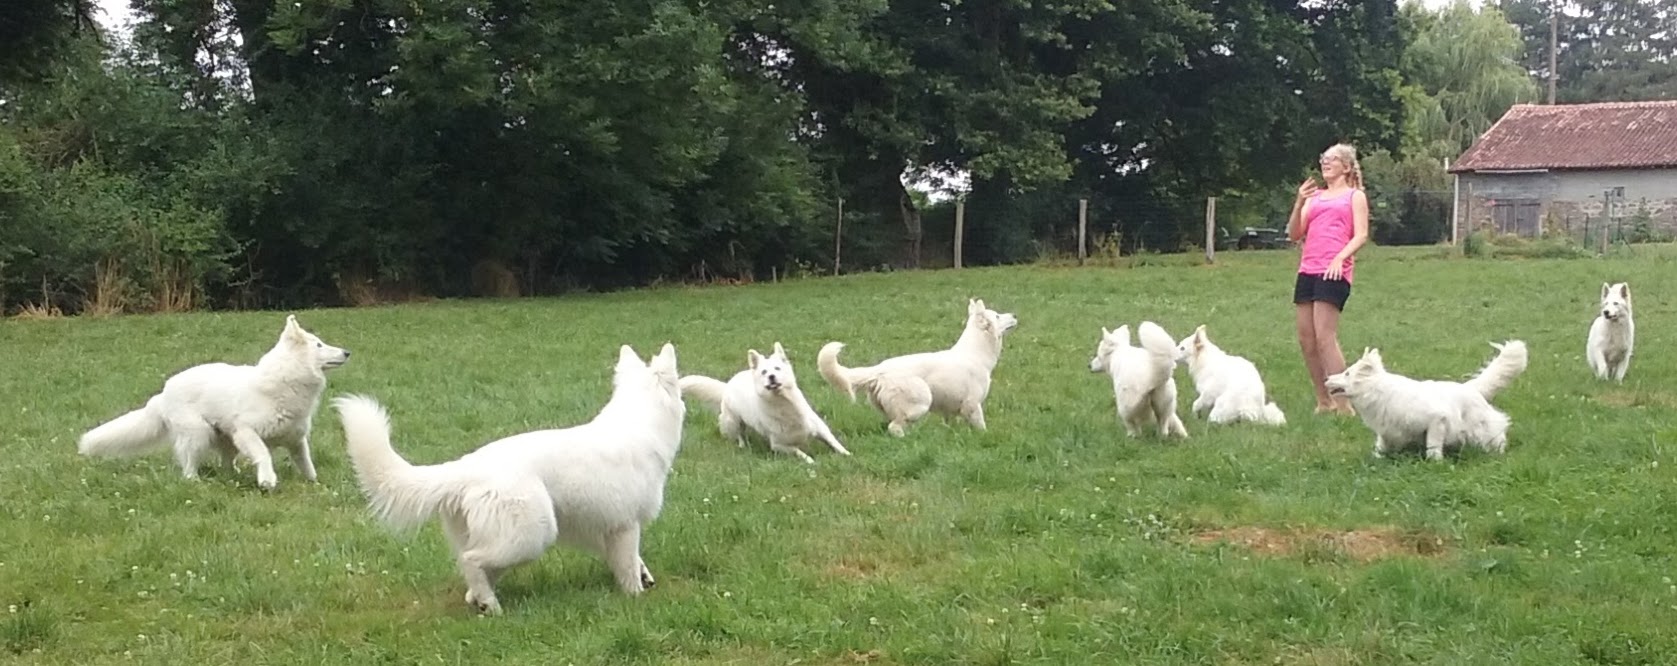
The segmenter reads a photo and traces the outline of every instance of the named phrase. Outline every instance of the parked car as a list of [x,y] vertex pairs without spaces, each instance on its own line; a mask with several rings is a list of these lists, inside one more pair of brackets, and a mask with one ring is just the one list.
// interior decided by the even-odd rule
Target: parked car
[[1293,243],[1287,237],[1285,230],[1271,228],[1245,227],[1238,234],[1230,235],[1226,229],[1222,230],[1223,237],[1219,241],[1220,250],[1280,249],[1292,247]]

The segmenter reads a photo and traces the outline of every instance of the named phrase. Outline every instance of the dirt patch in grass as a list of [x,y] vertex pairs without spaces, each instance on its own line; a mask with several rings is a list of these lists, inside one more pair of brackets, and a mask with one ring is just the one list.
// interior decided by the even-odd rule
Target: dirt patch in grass
[[1446,552],[1446,544],[1442,537],[1426,533],[1388,528],[1371,528],[1351,530],[1333,530],[1290,528],[1284,529],[1246,526],[1196,532],[1190,539],[1197,544],[1231,543],[1265,556],[1286,556],[1326,551],[1340,554],[1351,559],[1364,562],[1396,556],[1436,557]]
[[1595,401],[1605,406],[1616,408],[1641,407],[1651,406],[1672,409],[1677,409],[1677,395],[1669,393],[1653,391],[1607,390],[1595,396]]

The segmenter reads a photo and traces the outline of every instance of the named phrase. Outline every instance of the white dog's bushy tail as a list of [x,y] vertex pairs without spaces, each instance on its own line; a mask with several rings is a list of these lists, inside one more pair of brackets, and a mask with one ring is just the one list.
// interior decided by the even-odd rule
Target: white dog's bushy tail
[[100,425],[82,435],[78,442],[78,453],[87,456],[120,457],[141,455],[159,449],[166,441],[167,428],[159,409],[153,408],[157,398],[153,398],[146,405]]
[[1177,344],[1163,328],[1150,321],[1143,321],[1138,328],[1138,335],[1140,346],[1150,353],[1155,359],[1174,367]]
[[383,407],[369,396],[346,395],[334,399],[332,403],[340,415],[349,455],[363,491],[368,498],[372,512],[385,524],[398,531],[411,530],[427,522],[441,504],[455,493],[455,486],[433,473],[442,466],[415,467],[398,454],[391,447],[389,419]]
[[853,370],[845,367],[839,363],[837,358],[840,351],[844,348],[844,343],[834,341],[826,344],[819,351],[817,361],[818,369],[823,378],[832,386],[848,395],[853,402],[855,398],[855,388],[852,376]]
[[1488,400],[1504,389],[1520,374],[1527,368],[1528,355],[1525,343],[1519,340],[1514,340],[1501,344],[1491,343],[1500,353],[1476,375],[1464,384],[1477,391]]
[[688,375],[680,378],[678,383],[681,394],[685,397],[699,400],[707,404],[714,409],[720,409],[726,392],[727,385],[723,382],[710,377],[699,375]]

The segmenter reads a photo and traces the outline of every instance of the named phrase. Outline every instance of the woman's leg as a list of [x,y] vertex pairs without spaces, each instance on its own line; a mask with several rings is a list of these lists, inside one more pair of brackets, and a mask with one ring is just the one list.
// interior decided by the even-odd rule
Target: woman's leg
[[1324,381],[1326,376],[1318,349],[1317,332],[1318,328],[1315,322],[1314,315],[1316,302],[1296,303],[1296,327],[1300,348],[1315,392],[1318,412],[1331,408],[1333,404],[1326,392]]
[[[1314,324],[1314,334],[1318,364],[1322,371],[1322,378],[1345,370],[1346,364],[1338,339],[1338,327],[1341,311],[1330,302],[1317,301],[1313,303],[1312,319]],[[1350,413],[1352,409],[1347,399],[1339,398],[1328,403],[1334,410]],[[1324,387],[1322,396],[1326,396]]]

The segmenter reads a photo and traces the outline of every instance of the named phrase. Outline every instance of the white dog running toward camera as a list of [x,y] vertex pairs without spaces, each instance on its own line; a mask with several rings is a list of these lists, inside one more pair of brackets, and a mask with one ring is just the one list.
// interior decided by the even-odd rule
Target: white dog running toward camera
[[1589,329],[1586,350],[1586,360],[1597,379],[1622,382],[1630,364],[1634,345],[1634,326],[1630,291],[1627,283],[1604,284],[1602,288],[1599,313]]
[[1348,397],[1363,421],[1376,435],[1374,451],[1377,458],[1418,443],[1424,445],[1426,459],[1441,460],[1445,450],[1471,444],[1491,453],[1504,453],[1510,419],[1488,401],[1505,388],[1527,367],[1528,353],[1523,341],[1514,340],[1501,344],[1491,343],[1500,353],[1468,382],[1436,380],[1419,381],[1385,370],[1379,349],[1366,350],[1360,359],[1340,373],[1326,377],[1325,384],[1330,395]]
[[288,450],[294,465],[307,481],[316,481],[309,440],[313,419],[326,384],[325,370],[343,365],[351,353],[327,344],[301,327],[294,316],[288,316],[278,341],[254,366],[207,363],[184,370],[167,379],[160,392],[143,406],[92,429],[79,438],[78,452],[88,456],[122,457],[142,455],[170,443],[185,478],[197,478],[199,469],[216,453],[224,466],[231,467],[236,455],[242,455],[255,466],[259,487],[271,489],[278,485],[269,445]]
[[655,583],[640,554],[641,532],[661,511],[666,480],[680,445],[685,406],[680,397],[675,349],[667,343],[649,363],[643,363],[629,346],[621,346],[609,401],[591,422],[568,428],[528,432],[493,441],[453,461],[430,465],[412,465],[392,449],[388,416],[378,402],[365,396],[342,396],[333,401],[343,423],[350,458],[373,513],[393,530],[413,530],[438,514],[467,588],[464,601],[484,613],[502,612],[493,587],[498,576],[511,567],[537,559],[556,542],[601,555],[625,593],[636,596]]
[[849,368],[842,366],[837,359],[844,343],[830,341],[818,352],[818,369],[827,382],[854,400],[858,389],[865,392],[874,406],[889,420],[888,431],[895,436],[904,436],[907,426],[934,410],[946,416],[959,415],[980,431],[986,429],[983,406],[991,386],[991,378],[1003,348],[1003,338],[1019,323],[1012,313],[999,313],[986,307],[982,300],[970,299],[965,329],[950,349],[894,357],[868,367]]
[[1267,399],[1265,386],[1255,365],[1245,358],[1227,353],[1209,339],[1203,324],[1176,346],[1176,359],[1187,366],[1198,393],[1190,409],[1196,415],[1206,415],[1211,424],[1229,424],[1243,421],[1269,425],[1285,425],[1285,415],[1277,405]]
[[1144,321],[1137,328],[1141,346],[1132,346],[1128,324],[1110,332],[1102,326],[1102,335],[1095,354],[1088,365],[1091,372],[1105,372],[1110,376],[1114,390],[1117,414],[1128,435],[1135,438],[1150,421],[1156,425],[1161,436],[1188,438],[1186,428],[1176,413],[1177,401],[1177,387],[1174,378],[1176,343],[1163,328],[1150,321]]
[[767,439],[772,451],[797,456],[806,463],[814,464],[814,459],[801,449],[802,444],[813,438],[820,439],[839,454],[850,455],[849,451],[841,444],[824,421],[812,408],[798,386],[794,371],[782,345],[776,341],[771,354],[765,357],[753,348],[747,351],[747,369],[736,373],[726,383],[708,376],[690,375],[680,378],[682,396],[696,398],[718,410],[719,429],[724,437],[736,440],[740,447],[746,447],[746,429]]

